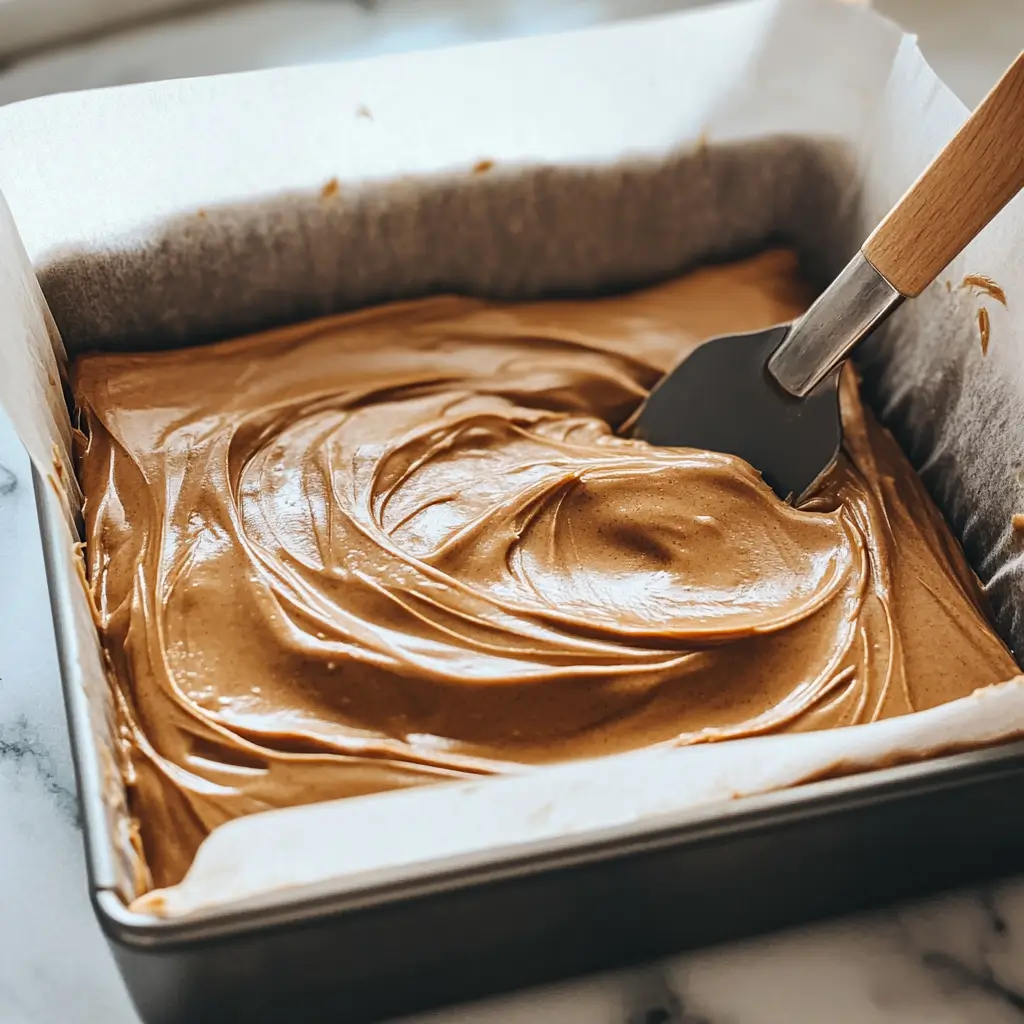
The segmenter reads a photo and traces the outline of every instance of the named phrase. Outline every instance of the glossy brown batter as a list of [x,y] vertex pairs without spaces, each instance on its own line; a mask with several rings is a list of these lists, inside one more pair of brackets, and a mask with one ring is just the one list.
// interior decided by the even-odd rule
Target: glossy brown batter
[[1015,674],[1014,662],[983,616],[977,583],[936,510],[892,439],[862,409],[852,377],[843,386],[845,449],[836,468],[800,510],[779,502],[751,468],[735,458],[698,451],[659,449],[614,434],[663,371],[709,334],[762,327],[795,316],[809,301],[790,254],[775,251],[734,265],[706,269],[642,293],[594,301],[500,305],[450,297],[402,303],[205,347],[136,355],[93,355],[77,361],[75,391],[90,439],[80,466],[85,493],[89,575],[122,712],[125,766],[154,882],[162,886],[180,880],[203,836],[226,819],[255,811],[645,747],[868,722],[939,704]]

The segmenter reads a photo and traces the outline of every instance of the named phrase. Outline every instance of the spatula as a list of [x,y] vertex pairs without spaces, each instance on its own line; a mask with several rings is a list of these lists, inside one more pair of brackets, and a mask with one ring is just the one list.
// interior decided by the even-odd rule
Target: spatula
[[859,252],[803,316],[791,325],[706,341],[658,384],[631,422],[632,434],[655,445],[694,447],[735,454],[752,464],[780,497],[800,500],[835,462],[842,438],[838,396],[838,369],[857,344],[888,317],[904,299],[918,296],[1024,185],[1024,56],[1023,52],[951,140],[865,241]]

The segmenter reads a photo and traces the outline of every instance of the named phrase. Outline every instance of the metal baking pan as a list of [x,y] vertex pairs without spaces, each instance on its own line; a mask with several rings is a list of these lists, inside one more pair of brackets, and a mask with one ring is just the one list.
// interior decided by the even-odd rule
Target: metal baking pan
[[[722,10],[565,37],[339,67],[285,71],[44,100],[48,131],[40,133],[29,109],[0,112],[7,146],[0,176],[68,351],[197,342],[376,301],[443,288],[504,296],[592,292],[649,281],[702,259],[727,256],[784,236],[824,278],[839,269],[874,211],[864,210],[841,148],[774,136],[803,130],[817,118],[851,139],[864,120],[815,103],[762,131],[732,131],[737,145],[682,146],[686,94],[729,122],[728,98],[681,70],[731,32],[737,44],[722,53],[763,54],[797,96],[804,74],[885,80],[897,51],[907,57],[899,32],[853,6],[798,0],[758,0]],[[1021,869],[1024,864],[1024,828],[1016,819],[1024,794],[1024,742],[948,756],[633,820],[627,825],[544,839],[381,873],[360,887],[327,882],[312,889],[279,890],[230,908],[166,920],[129,912],[123,881],[124,835],[112,806],[125,795],[109,754],[115,736],[99,696],[108,692],[99,665],[83,670],[82,596],[68,570],[67,530],[43,476],[36,476],[37,501],[96,912],[139,1012],[148,1024],[291,1020],[368,1021],[640,960]],[[614,92],[623,114],[610,131],[575,137],[565,125],[589,124],[586,89],[564,89],[568,62],[582,84],[605,82],[609,57],[625,54]],[[959,483],[937,495],[975,566],[989,554]],[[111,189],[104,173],[112,158],[93,136],[107,129],[131,143],[120,153],[134,189]],[[859,61],[836,62],[799,35],[805,26],[835,32]],[[884,406],[893,392],[875,353],[868,352],[868,393]],[[1005,578],[998,599],[1004,636],[1018,628]],[[919,431],[896,432],[918,465],[926,458]],[[442,141],[437,150],[417,149],[428,116]],[[542,117],[501,84],[520,80]],[[920,104],[907,95],[900,123],[920,121]],[[285,136],[268,146],[264,118]],[[905,152],[907,171],[929,154]]]
[[[60,570],[55,547],[61,538],[50,502],[37,501],[88,854],[89,882],[94,908],[132,998],[147,1024],[214,1024],[237,1019],[276,1024],[288,1020],[362,1023],[651,958],[1012,872],[1024,865],[1024,742],[821,782],[645,821],[581,838],[536,842],[515,852],[433,864],[354,894],[319,890],[312,898],[284,892],[236,911],[177,921],[132,915],[109,879],[110,838],[99,788],[88,783],[96,742],[73,657],[75,639],[69,628],[69,581]],[[48,484],[35,476],[37,499]]]

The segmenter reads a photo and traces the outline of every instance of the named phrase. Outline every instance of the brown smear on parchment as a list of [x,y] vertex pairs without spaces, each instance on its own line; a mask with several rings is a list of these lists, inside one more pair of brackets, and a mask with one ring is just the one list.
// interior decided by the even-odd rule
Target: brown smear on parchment
[[58,496],[62,495],[64,490],[64,463],[57,445],[53,443],[52,448],[50,473],[47,475],[51,484]]
[[[988,276],[981,274],[967,274],[958,287],[962,290],[968,290],[988,296],[1006,307],[1007,301],[1004,289]],[[980,306],[977,315],[982,355],[987,355],[991,333],[991,324],[990,315],[986,306]]]
[[73,545],[75,557],[73,561],[75,571],[84,592],[92,619],[97,628],[103,628],[103,617],[98,607],[93,593],[89,584],[85,559],[85,551],[87,546],[85,542],[80,542]]
[[1006,308],[1007,302],[1005,290],[989,277],[979,274],[970,274],[965,276],[960,286],[961,289],[971,289],[985,294],[1000,303]]

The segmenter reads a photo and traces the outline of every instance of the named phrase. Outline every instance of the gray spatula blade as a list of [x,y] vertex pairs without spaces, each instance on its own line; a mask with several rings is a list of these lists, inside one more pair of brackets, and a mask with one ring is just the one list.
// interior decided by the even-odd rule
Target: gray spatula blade
[[787,325],[758,332],[720,337],[703,344],[657,385],[632,422],[631,434],[659,446],[700,448],[737,455],[759,470],[767,484],[782,498],[798,499],[834,464],[842,438],[837,385],[839,375],[835,372],[805,398],[795,398],[778,385],[766,369],[768,358],[787,334]]

